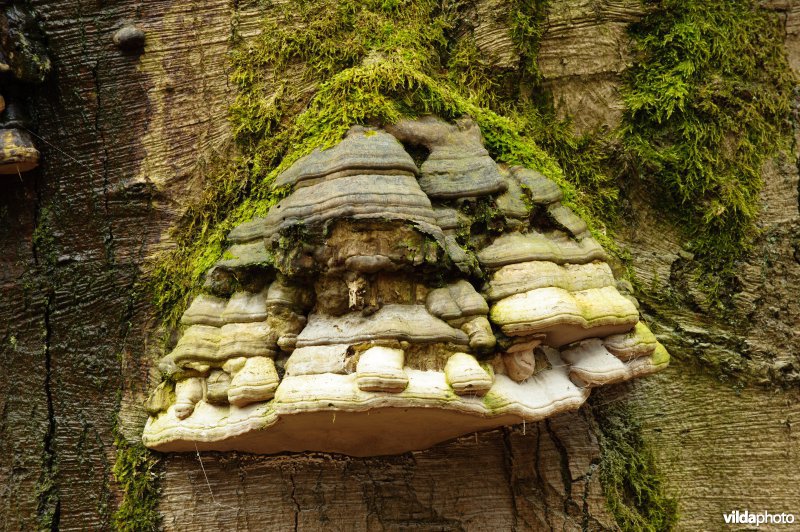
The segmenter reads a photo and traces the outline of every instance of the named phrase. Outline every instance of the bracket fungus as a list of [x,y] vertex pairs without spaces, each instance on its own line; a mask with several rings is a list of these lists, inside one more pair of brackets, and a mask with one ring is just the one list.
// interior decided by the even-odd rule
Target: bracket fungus
[[[424,448],[475,431],[536,420],[581,407],[594,387],[653,373],[665,367],[670,357],[639,317],[635,302],[620,293],[603,249],[590,235],[584,222],[563,203],[560,187],[533,170],[496,164],[484,149],[478,128],[469,118],[450,124],[432,117],[402,122],[382,130],[355,126],[338,146],[303,157],[276,179],[274,186],[293,189],[262,218],[242,224],[230,232],[228,253],[208,273],[204,289],[182,316],[183,337],[159,365],[166,378],[146,402],[150,416],[142,436],[147,447],[163,451],[234,450],[264,453],[315,450],[361,456],[391,454]],[[476,211],[487,206],[500,218],[490,229],[478,221]],[[419,167],[409,153],[429,153]]]

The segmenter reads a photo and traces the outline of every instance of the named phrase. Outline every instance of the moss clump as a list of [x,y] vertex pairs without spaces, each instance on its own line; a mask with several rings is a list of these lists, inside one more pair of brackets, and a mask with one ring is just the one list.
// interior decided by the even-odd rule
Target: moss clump
[[549,0],[514,0],[510,15],[512,37],[521,57],[521,70],[526,76],[525,81],[538,85],[542,80],[538,65],[538,55],[540,43],[545,29],[545,22]]
[[55,237],[54,227],[56,227],[55,221],[57,216],[49,205],[41,208],[38,214],[37,222],[32,235],[32,241],[35,259],[38,265],[43,268],[49,270],[53,269],[56,265],[58,253],[57,243]]
[[625,147],[633,156],[640,174],[649,177],[660,187],[666,202],[664,211],[676,213],[689,238],[688,247],[704,265],[703,285],[712,296],[722,296],[727,281],[733,276],[735,262],[747,248],[754,233],[754,221],[758,213],[762,166],[766,159],[788,144],[790,103],[794,79],[785,56],[782,36],[774,15],[750,0],[723,0],[711,3],[698,0],[648,0],[651,9],[648,16],[631,28],[636,42],[637,61],[628,72],[624,96],[627,109],[623,131]]
[[[276,175],[316,147],[327,148],[340,140],[352,124],[380,125],[429,113],[451,119],[470,114],[480,126],[490,151],[497,161],[536,168],[559,184],[565,191],[565,202],[586,218],[597,237],[610,248],[614,246],[605,231],[606,208],[594,197],[607,183],[595,169],[565,175],[559,163],[585,151],[585,144],[565,142],[566,130],[555,128],[528,96],[538,80],[534,57],[543,11],[533,8],[542,2],[519,1],[511,14],[514,39],[524,47],[519,67],[507,73],[508,83],[482,91],[476,88],[496,73],[490,62],[482,59],[468,29],[461,28],[456,7],[434,0],[355,1],[305,0],[269,7],[260,35],[246,42],[233,33],[232,80],[239,92],[231,111],[236,156],[223,157],[215,172],[208,172],[205,196],[189,210],[175,233],[178,249],[160,257],[152,277],[159,308],[168,323],[175,323],[190,294],[197,289],[202,274],[221,256],[224,235],[237,223],[263,214],[284,194],[270,189]],[[553,158],[540,145],[551,141],[565,147]]]
[[652,451],[643,437],[641,426],[625,404],[616,403],[594,410],[599,422],[601,457],[600,471],[602,483],[608,506],[621,530],[656,532],[672,530],[678,521],[677,500],[667,494],[657,469]]
[[[545,92],[538,90],[542,79],[537,60],[538,50],[545,27],[547,0],[513,0],[508,3],[506,14],[497,14],[503,18],[502,22],[508,28],[519,59],[518,64],[498,66],[481,52],[472,34],[472,29],[464,23],[453,23],[447,27],[446,35],[448,39],[446,69],[450,81],[474,102],[500,113],[518,108],[520,104],[532,101],[546,102]],[[458,9],[459,3],[453,2],[453,9]],[[467,15],[462,18],[471,18]]]
[[115,444],[117,450],[115,463],[112,471],[116,480],[120,484],[123,494],[123,499],[113,518],[115,529],[124,532],[142,532],[159,530],[160,524],[160,516],[158,512],[159,491],[158,487],[160,476],[158,471],[159,461],[154,454],[140,443],[132,444],[117,433]]
[[45,461],[40,477],[37,482],[35,490],[38,503],[37,510],[37,517],[40,530],[50,530],[57,529],[60,506],[59,488],[55,479],[57,472],[52,465],[48,465],[49,458],[45,457]]

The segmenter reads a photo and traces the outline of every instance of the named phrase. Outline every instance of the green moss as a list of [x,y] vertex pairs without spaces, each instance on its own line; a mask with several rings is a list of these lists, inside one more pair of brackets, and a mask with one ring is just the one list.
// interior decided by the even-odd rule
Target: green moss
[[505,13],[498,13],[499,22],[509,28],[511,37],[519,57],[518,63],[512,66],[506,64],[500,66],[482,54],[474,38],[472,30],[455,24],[448,26],[446,34],[448,38],[446,69],[449,80],[475,103],[502,114],[520,108],[520,103],[525,104],[535,101],[542,103],[546,101],[545,91],[538,90],[542,79],[537,60],[538,50],[545,27],[546,10],[548,2],[544,0],[510,0]]
[[456,41],[450,52],[448,63],[448,78],[453,85],[460,88],[471,101],[477,102],[490,108],[499,105],[502,100],[498,97],[498,93],[503,89],[502,74],[497,72],[480,52],[474,40],[468,36],[464,36]]
[[538,85],[542,80],[538,65],[538,55],[540,43],[545,29],[545,22],[549,0],[515,0],[512,4],[512,8],[510,12],[510,24],[513,39],[521,57],[520,69],[525,76],[523,82]]
[[640,424],[632,414],[629,406],[618,402],[594,410],[599,423],[600,433],[601,462],[600,467],[601,481],[608,506],[621,530],[656,532],[672,530],[677,523],[678,516],[677,501],[666,492],[651,449],[643,437]]
[[468,201],[463,203],[460,210],[470,219],[470,227],[472,231],[478,230],[481,232],[502,233],[505,229],[504,217],[491,198],[484,197],[477,198],[473,201]]
[[712,296],[721,296],[734,272],[735,262],[747,249],[755,232],[754,221],[759,212],[762,164],[779,149],[787,147],[791,128],[788,119],[794,79],[786,59],[781,32],[775,15],[750,0],[726,0],[710,3],[697,0],[650,0],[650,14],[631,28],[637,44],[636,61],[628,73],[624,96],[627,109],[623,131],[625,149],[631,154],[639,174],[658,185],[664,199],[663,211],[674,213],[689,238],[688,247],[704,265],[699,281]]
[[114,526],[116,530],[127,532],[142,532],[159,530],[160,524],[160,516],[158,512],[159,490],[158,486],[160,478],[159,471],[159,461],[155,454],[146,448],[140,443],[132,444],[117,433],[115,442],[116,450],[116,460],[112,471],[117,482],[122,487],[123,499],[114,515]]
[[54,234],[55,220],[55,215],[51,207],[41,207],[38,213],[37,222],[32,235],[32,241],[35,257],[38,265],[45,268],[55,268],[58,253]]
[[60,504],[59,487],[56,482],[55,477],[58,471],[47,464],[48,457],[43,459],[43,467],[35,487],[35,494],[38,502],[37,511],[37,518],[40,530],[51,530],[57,525],[56,518],[60,510]]

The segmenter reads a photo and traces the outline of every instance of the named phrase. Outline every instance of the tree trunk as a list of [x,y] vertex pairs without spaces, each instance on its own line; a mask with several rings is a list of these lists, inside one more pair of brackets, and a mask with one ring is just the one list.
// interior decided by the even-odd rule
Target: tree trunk
[[[722,514],[734,510],[793,512],[800,497],[800,443],[792,424],[800,415],[796,389],[800,348],[800,208],[795,151],[772,156],[762,170],[764,183],[756,244],[740,264],[730,310],[735,319],[717,320],[697,287],[695,259],[682,248],[682,234],[644,185],[625,181],[622,192],[629,206],[614,235],[629,252],[642,310],[673,357],[670,368],[659,375],[597,393],[582,410],[537,423],[470,435],[430,449],[391,457],[357,458],[316,453],[264,456],[229,453],[153,454],[158,482],[144,493],[155,502],[163,529],[502,530],[610,530],[628,527],[611,500],[641,515],[673,496],[678,500],[680,530],[722,529]],[[208,161],[226,150],[234,135],[227,115],[236,97],[229,58],[231,50],[259,33],[262,19],[276,17],[274,3],[217,0],[88,2],[31,0],[45,37],[53,71],[31,96],[37,146],[42,155],[39,168],[21,176],[0,176],[2,295],[0,302],[0,344],[6,367],[0,375],[0,523],[4,530],[109,529],[125,524],[113,518],[122,504],[133,504],[130,478],[111,472],[139,442],[146,415],[141,404],[155,383],[154,362],[164,354],[164,329],[148,280],[158,252],[176,247],[172,231],[214,178],[205,172]],[[552,0],[547,4],[538,56],[541,83],[559,116],[571,116],[578,131],[619,127],[624,108],[619,91],[632,56],[628,25],[646,14],[638,1]],[[479,0],[459,3],[481,53],[498,68],[520,62],[506,17],[512,0]],[[800,2],[760,2],[779,16],[790,65],[800,66]],[[135,22],[147,35],[143,53],[121,51],[111,38],[126,22]],[[614,484],[610,461],[639,459],[647,471],[639,477],[628,472]],[[637,478],[658,493],[636,502]],[[300,93],[317,90],[298,77],[291,89]],[[672,300],[658,299],[666,290],[681,294]],[[150,523],[129,521],[128,528],[150,528]],[[618,418],[633,432],[615,432]]]

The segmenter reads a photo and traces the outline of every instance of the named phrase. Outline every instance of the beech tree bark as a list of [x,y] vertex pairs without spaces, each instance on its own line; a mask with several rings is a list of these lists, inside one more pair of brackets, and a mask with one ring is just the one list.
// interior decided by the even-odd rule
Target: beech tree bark
[[[227,111],[236,93],[227,78],[232,24],[245,39],[256,33],[270,6],[243,0],[166,0],[102,2],[32,0],[46,38],[54,72],[32,95],[42,165],[32,173],[0,179],[0,361],[0,523],[4,530],[109,529],[124,493],[111,472],[117,455],[115,433],[134,443],[140,437],[151,364],[163,353],[158,318],[144,283],[149,257],[171,246],[170,229],[204,186],[202,163],[231,140]],[[680,234],[645,191],[631,183],[626,189],[630,213],[616,235],[631,252],[633,272],[646,284],[661,283],[688,295],[673,304],[642,297],[643,310],[657,325],[654,331],[674,355],[671,367],[662,374],[603,392],[578,412],[534,424],[472,435],[427,450],[394,457],[356,458],[309,453],[272,456],[212,453],[161,456],[158,508],[164,529],[503,530],[612,530],[619,527],[608,508],[600,478],[602,436],[595,414],[608,405],[629,402],[671,494],[678,498],[681,530],[722,529],[722,513],[737,509],[800,514],[800,442],[793,424],[800,416],[796,386],[800,363],[800,211],[797,154],[781,154],[765,166],[760,239],[741,267],[734,322],[722,323],[709,314],[694,281],[692,257],[682,250]],[[638,0],[551,0],[538,62],[557,111],[585,132],[602,125],[616,128],[621,118],[620,76],[630,62],[626,25],[644,15]],[[510,60],[508,30],[497,17],[507,0],[475,0],[471,16],[484,53],[500,62]],[[760,2],[781,16],[790,64],[800,69],[800,1]],[[124,22],[133,21],[147,34],[144,54],[122,52],[111,39]],[[745,383],[742,373],[759,376]]]

